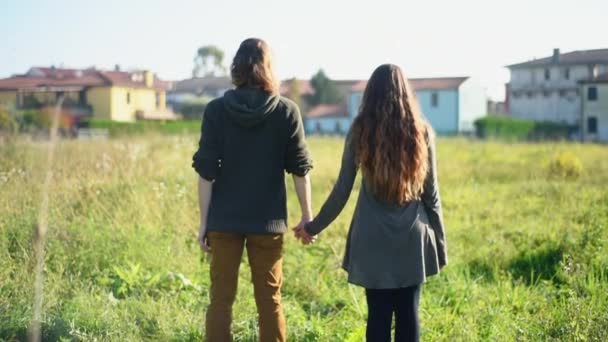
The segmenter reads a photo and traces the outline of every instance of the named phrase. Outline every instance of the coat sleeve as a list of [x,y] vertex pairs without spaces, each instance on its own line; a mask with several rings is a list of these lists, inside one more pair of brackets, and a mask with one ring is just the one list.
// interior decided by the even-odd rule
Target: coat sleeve
[[285,170],[289,173],[302,177],[308,173],[313,166],[306,143],[304,129],[300,112],[298,107],[294,105],[291,111],[288,121],[288,134],[287,147],[285,153]]
[[198,146],[199,146],[192,159],[192,166],[202,179],[213,181],[219,175],[221,160],[221,132],[217,116],[212,107],[213,107],[211,103],[205,109],[201,126],[201,134]]
[[447,255],[447,248],[442,210],[437,173],[436,152],[435,145],[433,139],[429,137],[428,147],[429,169],[425,182],[423,192],[421,197],[429,220],[430,226],[435,233],[437,249],[440,267],[447,265],[448,258]]
[[352,144],[352,139],[350,132],[346,138],[341,167],[338,178],[329,196],[323,205],[319,213],[312,222],[308,223],[305,227],[306,231],[311,235],[315,235],[319,233],[335,220],[342,210],[349,199],[358,170],[358,166],[355,160],[354,151]]

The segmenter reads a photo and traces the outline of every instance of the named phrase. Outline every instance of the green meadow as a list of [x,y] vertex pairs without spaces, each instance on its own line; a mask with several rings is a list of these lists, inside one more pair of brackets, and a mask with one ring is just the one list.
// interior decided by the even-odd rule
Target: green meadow
[[[439,178],[447,230],[449,265],[424,285],[420,310],[423,341],[608,341],[608,146],[570,143],[513,143],[469,140],[464,138],[443,138],[438,140]],[[47,234],[42,332],[44,341],[201,341],[204,335],[204,313],[209,300],[208,257],[200,252],[196,240],[198,224],[196,176],[189,164],[196,145],[196,134],[176,136],[156,135],[117,138],[104,141],[60,141],[57,147],[49,200],[49,230]],[[283,297],[290,341],[364,341],[366,307],[363,289],[348,285],[340,267],[347,231],[359,187],[358,183],[343,213],[310,248],[301,246],[290,233],[286,238]],[[31,243],[37,223],[46,168],[46,144],[20,138],[0,142],[0,341],[26,341],[33,310],[35,257]],[[339,138],[310,137],[309,144],[316,164],[312,174],[314,210],[319,210],[337,177],[343,142]],[[235,341],[256,341],[256,311],[248,266],[243,261],[233,326]],[[288,178],[290,223],[297,223],[300,209]]]

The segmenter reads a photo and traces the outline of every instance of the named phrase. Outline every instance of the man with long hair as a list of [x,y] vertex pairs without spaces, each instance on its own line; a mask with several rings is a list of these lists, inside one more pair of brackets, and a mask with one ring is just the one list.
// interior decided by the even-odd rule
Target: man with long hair
[[242,42],[231,65],[231,76],[235,89],[227,91],[223,96],[210,102],[205,110],[199,147],[193,158],[193,167],[199,175],[199,193],[200,215],[199,241],[201,248],[211,254],[210,275],[211,279],[210,302],[206,317],[206,338],[208,342],[222,342],[231,341],[232,306],[236,296],[239,267],[243,250],[247,249],[259,319],[260,341],[286,341],[286,327],[281,302],[283,233],[287,230],[285,171],[292,174],[302,213],[302,224],[311,220],[309,169],[313,167],[306,146],[302,121],[298,106],[293,102],[277,94],[278,85],[273,73],[270,49],[267,43],[259,39],[248,39]]

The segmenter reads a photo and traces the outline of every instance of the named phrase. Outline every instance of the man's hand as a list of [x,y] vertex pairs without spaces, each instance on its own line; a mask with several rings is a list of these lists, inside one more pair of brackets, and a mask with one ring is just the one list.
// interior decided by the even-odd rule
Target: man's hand
[[199,229],[198,241],[200,246],[203,251],[208,253],[211,252],[211,247],[208,240],[207,235],[207,230],[205,225],[201,225]]
[[302,219],[301,221],[296,227],[292,228],[295,237],[299,240],[305,245],[313,244],[316,240],[317,238],[316,234],[315,236],[310,235],[305,229],[305,224],[311,221],[312,220],[306,219]]

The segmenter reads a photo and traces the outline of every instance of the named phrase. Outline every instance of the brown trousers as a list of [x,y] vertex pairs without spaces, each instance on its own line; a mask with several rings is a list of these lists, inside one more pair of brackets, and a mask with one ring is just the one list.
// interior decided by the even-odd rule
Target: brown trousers
[[211,260],[210,273],[211,279],[210,302],[206,316],[206,342],[232,342],[231,326],[232,320],[232,307],[237,293],[238,273],[244,247],[246,247],[251,270],[255,297],[258,313],[259,335],[261,342],[286,342],[286,326],[281,303],[282,267],[283,234],[247,234],[208,232],[208,238],[211,249]]

